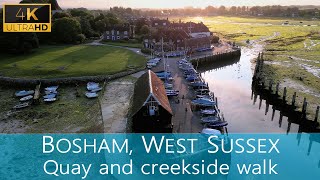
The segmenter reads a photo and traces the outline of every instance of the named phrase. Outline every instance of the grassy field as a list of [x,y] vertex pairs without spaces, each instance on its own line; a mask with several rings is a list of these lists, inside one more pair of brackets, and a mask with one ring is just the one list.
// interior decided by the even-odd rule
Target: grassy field
[[44,78],[67,77],[101,75],[105,75],[112,74],[134,68],[137,68],[145,66],[146,59],[142,56],[135,53],[129,50],[119,48],[104,46],[94,46],[79,45],[75,46],[45,46],[38,49],[34,52],[30,54],[17,56],[15,55],[6,55],[0,54],[1,58],[0,63],[0,74],[4,76],[14,77],[35,78]]
[[[189,17],[182,20],[187,21],[202,22],[208,26],[211,31],[230,41],[234,41],[238,44],[252,48],[256,45],[254,44],[259,43],[264,45],[264,58],[266,61],[264,76],[268,79],[273,79],[280,82],[284,86],[288,86],[288,96],[290,97],[294,92],[298,92],[298,97],[297,102],[302,102],[304,97],[308,98],[309,106],[309,113],[314,117],[316,105],[320,105],[320,21],[310,21],[298,19],[263,18],[220,17]],[[249,39],[249,44],[246,43]]]
[[115,42],[110,42],[102,41],[103,44],[111,45],[116,46],[126,47],[133,48],[141,48],[143,47],[141,43],[131,43]]

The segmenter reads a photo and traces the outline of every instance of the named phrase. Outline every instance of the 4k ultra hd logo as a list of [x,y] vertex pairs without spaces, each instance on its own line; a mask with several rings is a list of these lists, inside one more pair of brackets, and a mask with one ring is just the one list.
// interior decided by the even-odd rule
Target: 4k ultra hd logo
[[4,13],[3,18],[3,31],[6,32],[51,32],[51,4],[16,4],[14,5],[4,5],[3,8]]

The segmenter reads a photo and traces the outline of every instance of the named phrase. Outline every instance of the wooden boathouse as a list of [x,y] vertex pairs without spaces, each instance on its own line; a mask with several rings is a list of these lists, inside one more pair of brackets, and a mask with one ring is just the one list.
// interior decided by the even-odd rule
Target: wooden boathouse
[[133,131],[136,133],[172,133],[173,126],[171,120],[173,115],[172,111],[166,92],[163,82],[159,79],[155,73],[150,70],[148,72],[141,76],[138,80],[135,85],[134,94],[133,98],[131,115],[133,124]]

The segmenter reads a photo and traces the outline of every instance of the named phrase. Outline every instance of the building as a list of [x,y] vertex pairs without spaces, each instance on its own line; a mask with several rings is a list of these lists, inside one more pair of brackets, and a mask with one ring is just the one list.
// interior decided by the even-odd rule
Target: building
[[130,40],[128,39],[134,38],[134,34],[135,34],[133,25],[125,24],[124,25],[120,25],[110,26],[106,28],[106,30],[103,35],[104,39],[104,40],[109,41]]
[[170,20],[169,22],[168,18],[166,19],[152,19],[151,22],[151,27],[156,28],[165,28],[170,27]]
[[60,7],[57,1],[58,0],[49,0],[49,2],[47,3],[51,4],[51,8],[52,14],[53,15],[58,12],[62,12],[62,8]]
[[189,22],[185,23],[180,21],[177,23],[172,23],[171,22],[170,27],[174,29],[179,29],[183,30],[189,34],[192,38],[197,38],[208,37],[212,35],[208,27],[201,22],[199,23]]
[[173,128],[171,120],[173,115],[171,107],[169,101],[167,97],[165,88],[162,81],[158,78],[156,74],[150,70],[148,72],[141,76],[138,80],[135,85],[134,94],[132,105],[131,115],[133,124],[133,128],[134,132],[139,133],[172,133],[172,128]]

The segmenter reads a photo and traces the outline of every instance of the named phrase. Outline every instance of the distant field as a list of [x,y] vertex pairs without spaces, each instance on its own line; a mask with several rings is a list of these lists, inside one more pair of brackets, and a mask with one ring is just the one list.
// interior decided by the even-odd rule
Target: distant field
[[47,46],[39,48],[30,54],[17,56],[0,54],[1,57],[0,62],[0,74],[4,76],[14,77],[35,78],[73,77],[80,76],[103,75],[113,74],[119,72],[127,70],[129,68],[136,68],[143,67],[146,61],[144,57],[129,50],[119,48],[104,46],[95,46],[77,45],[75,46]]

